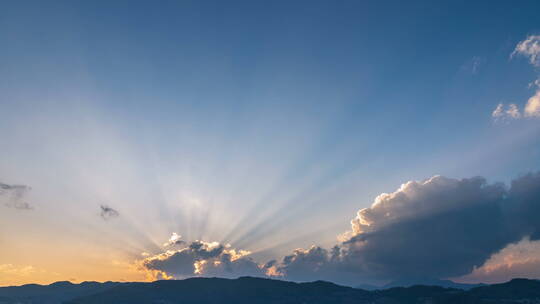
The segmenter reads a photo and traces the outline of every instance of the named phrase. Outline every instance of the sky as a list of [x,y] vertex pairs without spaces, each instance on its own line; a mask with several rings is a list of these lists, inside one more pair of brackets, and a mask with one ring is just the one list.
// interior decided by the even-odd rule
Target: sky
[[397,279],[450,279],[461,282],[501,282],[514,277],[540,278],[540,228],[534,218],[540,215],[540,28],[538,1],[347,1],[29,1],[1,1],[0,11],[0,286],[61,281],[140,281],[197,276],[235,277],[249,275],[300,281],[323,279],[347,285],[384,284]]

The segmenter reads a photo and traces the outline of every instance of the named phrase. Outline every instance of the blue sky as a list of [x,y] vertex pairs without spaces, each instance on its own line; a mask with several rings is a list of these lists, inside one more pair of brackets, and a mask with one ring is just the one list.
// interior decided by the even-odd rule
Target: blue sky
[[[483,175],[490,182],[507,182],[521,175],[540,170],[540,118],[498,119],[491,116],[498,104],[517,104],[521,110],[534,93],[538,70],[525,56],[511,56],[519,42],[540,33],[539,1],[451,1],[415,1],[404,5],[402,1],[112,1],[7,1],[0,4],[0,127],[3,131],[0,182],[33,187],[27,199],[35,208],[31,215],[10,209],[4,213],[3,240],[13,248],[0,255],[0,264],[29,265],[44,268],[57,268],[59,263],[19,252],[38,249],[20,243],[33,239],[41,228],[47,236],[78,223],[86,223],[63,235],[60,248],[85,234],[82,249],[101,240],[100,251],[132,257],[143,252],[157,253],[157,247],[175,231],[188,240],[228,242],[234,247],[250,250],[255,258],[268,259],[314,243],[331,247],[337,235],[349,229],[349,222],[359,209],[369,207],[379,193],[395,191],[402,183],[441,175],[457,179]],[[104,228],[97,214],[102,203],[118,209],[122,219]],[[119,251],[111,245],[121,239],[130,245]],[[85,278],[103,278],[89,270]],[[108,231],[104,241],[96,229]]]

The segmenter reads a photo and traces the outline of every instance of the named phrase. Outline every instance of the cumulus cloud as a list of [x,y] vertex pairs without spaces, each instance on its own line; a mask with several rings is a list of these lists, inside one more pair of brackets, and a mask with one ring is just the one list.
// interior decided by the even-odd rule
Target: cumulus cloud
[[501,184],[488,185],[484,178],[478,177],[459,180],[436,176],[422,182],[412,181],[404,184],[395,192],[378,196],[372,206],[359,211],[356,218],[351,221],[353,237],[345,243],[348,254],[347,260],[352,266],[380,277],[394,278],[402,276],[407,277],[447,277],[466,274],[472,270],[475,265],[480,265],[493,253],[501,249],[507,244],[516,240],[504,229],[504,217],[499,205],[504,201],[505,189]]
[[526,236],[534,240],[540,238],[540,224],[537,219],[540,215],[540,173],[526,175],[514,180],[509,188],[502,184],[489,184],[481,177],[454,179],[438,176],[422,181],[407,182],[394,192],[381,194],[376,198],[371,207],[360,210],[351,222],[351,229],[342,243],[328,251],[316,246],[306,250],[299,249],[283,259],[278,268],[281,275],[288,279],[301,280],[318,279],[339,280],[343,283],[353,285],[371,278],[383,280],[405,279],[448,278],[466,275],[485,264],[493,255]]
[[24,200],[26,195],[32,189],[28,186],[24,185],[13,185],[2,183],[0,183],[0,197],[6,206],[18,209],[28,210],[32,209],[32,206]]
[[[165,246],[178,245],[182,248],[147,257],[141,262],[144,268],[157,274],[161,278],[178,278],[192,276],[208,276],[235,277],[247,275],[254,276],[268,276],[297,281],[327,280],[342,284],[355,285],[362,283],[386,282],[398,279],[435,279],[454,278],[493,268],[490,263],[501,260],[495,257],[498,252],[504,254],[511,249],[505,249],[525,238],[535,241],[540,239],[540,186],[540,173],[531,173],[513,180],[510,186],[499,183],[488,183],[484,177],[457,179],[437,176],[421,181],[408,181],[395,191],[377,196],[370,207],[359,210],[351,222],[351,230],[342,236],[344,241],[329,249],[314,245],[308,249],[297,249],[280,260],[260,264],[250,258],[248,251],[232,249],[229,245],[199,241],[188,243],[180,243],[180,235],[174,233]],[[506,254],[511,260],[517,256]],[[504,267],[500,266],[498,271],[504,271]]]
[[225,245],[215,242],[194,241],[188,244],[184,242],[179,242],[180,236],[175,232],[166,245],[170,245],[172,239],[172,244],[185,246],[177,250],[168,250],[160,254],[145,258],[141,263],[144,269],[154,272],[158,277],[165,278],[181,278],[195,276],[212,276],[232,278],[243,276],[265,276],[265,267],[258,264],[249,257],[250,251],[232,249],[230,245]]
[[103,220],[108,220],[119,217],[120,213],[116,210],[106,205],[100,205],[100,215]]

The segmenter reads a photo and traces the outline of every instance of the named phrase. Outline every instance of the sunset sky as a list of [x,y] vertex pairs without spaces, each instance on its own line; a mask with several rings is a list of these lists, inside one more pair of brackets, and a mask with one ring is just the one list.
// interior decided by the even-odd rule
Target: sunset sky
[[500,282],[515,277],[540,278],[540,145],[540,1],[328,1],[19,1],[0,1],[0,286],[61,281],[140,281],[197,276],[235,277],[249,275],[304,281],[323,279],[346,285],[381,284],[404,278],[452,279],[461,282]]

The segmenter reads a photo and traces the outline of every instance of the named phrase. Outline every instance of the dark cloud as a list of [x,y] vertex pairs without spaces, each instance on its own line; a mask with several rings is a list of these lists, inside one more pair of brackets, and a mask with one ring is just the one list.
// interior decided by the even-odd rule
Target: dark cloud
[[106,205],[100,205],[100,209],[101,209],[100,215],[104,220],[108,220],[110,219],[119,217],[119,215],[120,215],[118,211]]
[[393,193],[379,195],[371,207],[360,210],[356,218],[351,221],[352,229],[345,241],[330,251],[317,247],[306,250],[297,250],[291,255],[284,258],[279,267],[280,274],[289,279],[298,280],[327,279],[336,281],[336,277],[343,283],[354,284],[369,277],[384,280],[407,279],[444,278],[466,275],[482,265],[495,253],[527,236],[534,240],[540,237],[540,185],[540,173],[526,175],[514,180],[509,190],[502,184],[488,184],[484,178],[478,177],[458,180],[437,176],[422,182],[409,182]]
[[26,195],[31,189],[29,186],[23,185],[11,185],[3,183],[0,183],[0,197],[2,197],[5,205],[12,208],[28,210],[32,209],[32,206],[24,200]]
[[278,275],[288,280],[299,281],[325,280],[343,284],[349,284],[353,282],[365,281],[369,279],[360,272],[351,269],[347,269],[347,266],[343,259],[346,254],[340,246],[334,246],[330,251],[319,246],[313,246],[308,249],[297,249],[290,255],[284,257],[281,263],[278,263],[276,268]]
[[514,180],[511,183],[511,187],[508,193],[508,199],[509,203],[505,206],[505,212],[507,215],[507,223],[512,226],[512,233],[520,235],[530,236],[531,240],[539,240],[540,238],[540,172],[535,173],[530,173]]

